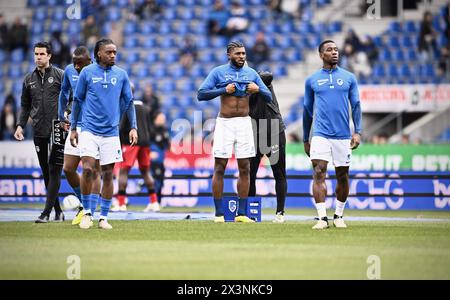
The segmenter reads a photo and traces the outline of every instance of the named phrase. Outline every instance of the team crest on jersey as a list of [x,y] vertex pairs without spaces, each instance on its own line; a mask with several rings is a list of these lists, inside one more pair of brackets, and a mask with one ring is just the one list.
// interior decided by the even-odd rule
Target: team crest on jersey
[[338,79],[337,80],[337,84],[340,86],[344,85],[343,84],[343,80],[340,78]]
[[236,211],[237,207],[237,202],[235,200],[231,200],[228,202],[229,208],[229,209],[233,214]]
[[49,77],[48,79],[48,83],[52,84],[54,82],[54,78],[53,77]]
[[111,83],[114,85],[116,85],[117,81],[117,78],[116,77],[112,77],[111,79]]

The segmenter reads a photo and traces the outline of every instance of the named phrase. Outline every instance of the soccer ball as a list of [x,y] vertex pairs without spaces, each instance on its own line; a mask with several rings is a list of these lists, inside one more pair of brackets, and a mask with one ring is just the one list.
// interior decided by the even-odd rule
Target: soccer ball
[[63,205],[66,210],[72,210],[80,206],[80,200],[74,195],[67,195],[63,200]]

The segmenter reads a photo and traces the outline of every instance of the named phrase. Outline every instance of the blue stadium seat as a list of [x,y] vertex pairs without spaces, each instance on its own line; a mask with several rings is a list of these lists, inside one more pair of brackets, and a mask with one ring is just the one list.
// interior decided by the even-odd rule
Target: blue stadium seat
[[7,54],[6,53],[4,50],[0,49],[0,61],[2,61],[2,62],[6,61]]
[[70,36],[74,35],[78,35],[81,34],[82,29],[81,25],[79,21],[70,21],[67,28],[67,34]]
[[328,32],[332,34],[337,33],[342,31],[342,22],[340,21],[334,21],[329,24]]
[[168,75],[173,78],[175,79],[180,78],[186,75],[186,71],[183,66],[177,63],[173,63],[168,69]]
[[142,65],[138,66],[133,74],[134,75],[139,79],[145,78],[148,77],[149,73],[148,69],[146,65]]
[[159,80],[157,83],[157,90],[163,93],[169,92],[173,92],[176,88],[175,82],[171,79],[165,79],[163,80]]
[[373,73],[372,75],[379,78],[381,77],[385,77],[386,75],[386,73],[383,64],[377,63],[376,63],[373,69]]
[[205,63],[212,62],[215,60],[214,57],[214,53],[213,51],[208,49],[203,49],[205,50],[200,50],[198,54],[198,61],[202,63]]
[[201,35],[199,35],[195,37],[195,41],[196,45],[199,49],[203,49],[209,47],[209,38],[205,36]]
[[392,78],[396,78],[399,75],[398,70],[396,65],[392,64],[391,63],[388,67],[388,76]]
[[156,32],[152,23],[150,22],[141,22],[139,28],[139,32],[144,35],[149,34]]
[[393,59],[394,61],[401,62],[405,61],[405,55],[402,49],[400,48],[397,49],[393,51],[395,51],[393,55]]
[[147,49],[151,48],[156,47],[157,43],[157,42],[156,38],[149,36],[148,36],[143,39],[145,40],[142,40],[142,47],[146,48]]
[[153,76],[158,79],[158,78],[162,78],[166,76],[167,76],[167,72],[164,64],[158,63],[151,66],[151,76]]
[[175,33],[175,34],[183,36],[189,33],[190,33],[188,25],[185,21],[174,21],[171,26],[171,32]]
[[129,0],[116,0],[116,5],[121,8],[126,8],[129,4]]
[[275,78],[279,78],[287,75],[288,74],[286,66],[283,64],[278,64],[280,63],[273,65],[272,66],[270,70]]
[[23,62],[25,58],[25,54],[24,54],[22,49],[20,48],[13,50],[10,55],[11,62],[15,63],[19,63]]
[[34,11],[33,18],[33,23],[40,22],[44,22],[46,20],[47,16],[47,9],[43,7],[39,7]]
[[389,25],[389,29],[388,29],[390,33],[392,33],[397,34],[402,32],[402,27],[400,23],[401,22],[396,21],[392,21]]
[[296,49],[292,49],[285,51],[285,52],[284,56],[287,62],[295,63],[296,62],[300,61],[302,58],[300,51],[299,51]]
[[407,47],[407,48],[411,47],[415,47],[416,46],[412,39],[407,35],[406,35],[402,37],[402,41],[401,43],[403,47]]
[[163,21],[162,21],[157,28],[160,35],[167,35],[171,33],[172,32],[171,27],[171,22]]
[[110,7],[105,15],[106,15],[106,19],[107,21],[116,22],[120,20],[121,18],[121,13],[120,9],[119,9],[115,7]]
[[57,7],[53,12],[53,20],[56,21],[61,21],[65,20],[66,16],[66,9],[63,7]]
[[374,43],[378,48],[383,47],[383,40],[381,36],[375,36],[374,38],[373,36],[373,41]]
[[63,23],[60,21],[54,21],[50,23],[48,30],[48,32],[52,33],[53,32],[61,31],[63,26]]
[[130,21],[125,23],[123,31],[124,35],[127,36],[131,35],[137,32],[137,26],[135,22]]
[[125,36],[123,45],[124,45],[125,48],[134,48],[139,46],[139,41],[136,37],[130,36]]
[[380,53],[379,57],[380,61],[383,61],[388,62],[392,61],[392,58],[391,53],[388,49],[384,48],[383,48]]
[[147,63],[151,64],[159,61],[159,52],[157,51],[147,51],[147,52],[144,57],[144,61]]
[[418,58],[418,56],[415,48],[410,48],[409,50],[408,48],[407,56],[407,60],[412,61],[416,61]]
[[169,64],[174,63],[179,61],[179,55],[177,50],[173,50],[175,51],[166,51],[163,55],[163,59],[166,64]]
[[42,4],[40,0],[28,0],[27,2],[27,6],[30,7],[38,7]]
[[414,34],[418,33],[418,29],[415,21],[413,21],[409,20],[404,23],[404,30],[405,32],[410,34]]
[[399,72],[401,77],[411,77],[412,74],[408,64],[405,63],[403,64],[399,67]]
[[[23,85],[21,78],[19,78],[13,82],[12,89],[12,93],[17,95],[18,93],[19,95],[21,94]],[[15,98],[18,99],[20,99],[20,95],[19,98]]]
[[426,64],[422,66],[422,76],[429,78],[433,78],[435,76],[435,72],[434,67],[432,64]]
[[162,36],[162,37],[158,39],[158,46],[164,49],[168,49],[177,46],[175,41],[172,37],[168,36]]
[[194,18],[195,17],[194,10],[192,9],[186,3],[184,4],[188,7],[179,7],[176,12],[176,15],[178,19],[185,20],[190,20]]
[[163,14],[163,16],[164,20],[171,21],[175,20],[176,18],[176,10],[172,7],[168,6],[170,7],[165,8]]
[[192,78],[202,78],[206,76],[206,72],[202,66],[200,65],[202,64],[194,64],[191,68],[188,73]]
[[44,26],[45,26],[43,22],[34,22],[30,29],[33,36],[38,35],[40,35],[44,33]]
[[391,47],[397,48],[400,47],[400,43],[398,37],[396,36],[390,36],[388,40],[388,45]]
[[140,58],[140,54],[138,52],[130,51],[125,56],[125,62],[128,64],[133,64],[139,62]]

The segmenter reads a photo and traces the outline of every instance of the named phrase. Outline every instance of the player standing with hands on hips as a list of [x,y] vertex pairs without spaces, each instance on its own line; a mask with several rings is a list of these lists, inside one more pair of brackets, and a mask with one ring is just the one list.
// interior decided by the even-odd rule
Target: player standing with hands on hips
[[[137,134],[136,117],[130,83],[127,72],[115,65],[117,49],[112,40],[108,39],[101,39],[95,45],[94,54],[96,62],[84,68],[80,73],[73,103],[71,118],[71,131],[70,140],[72,145],[76,147],[79,139],[79,145],[82,159],[83,171],[81,181],[81,196],[85,209],[85,213],[79,225],[83,229],[87,229],[93,226],[92,213],[89,208],[93,196],[92,188],[96,157],[99,157],[100,161],[103,182],[100,200],[101,204],[101,212],[99,220],[99,227],[103,229],[113,229],[107,221],[107,216],[110,208],[113,191],[113,173],[114,163],[123,161],[119,133],[119,124],[122,113],[126,111],[130,126],[129,138],[132,146],[136,144],[138,138]],[[83,110],[83,122],[79,138],[76,130],[81,114],[81,106]]]
[[[336,192],[336,208],[333,223],[336,228],[347,228],[342,218],[346,200],[349,193],[349,180],[348,176],[352,150],[359,146],[361,139],[361,122],[362,116],[356,77],[353,74],[337,66],[339,58],[339,53],[336,44],[330,40],[324,40],[319,47],[319,54],[324,67],[306,79],[305,85],[304,107],[303,118],[303,136],[305,153],[310,157],[313,167],[313,195],[316,203],[319,219],[313,229],[324,229],[329,227],[326,213],[325,200],[327,192],[325,181],[328,161],[333,160],[337,179]],[[355,133],[351,135],[349,105],[351,110]],[[310,137],[311,126],[313,127],[311,142],[309,141]]]

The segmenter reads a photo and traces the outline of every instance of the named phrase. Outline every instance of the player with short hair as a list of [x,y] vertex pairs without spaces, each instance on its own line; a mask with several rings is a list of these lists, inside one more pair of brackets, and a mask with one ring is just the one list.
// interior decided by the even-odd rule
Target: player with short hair
[[[95,45],[94,54],[96,62],[86,67],[81,71],[74,97],[71,121],[71,130],[70,141],[75,148],[79,142],[83,167],[83,172],[81,180],[81,188],[83,205],[88,208],[93,198],[92,187],[96,158],[99,157],[103,182],[100,200],[101,204],[101,213],[99,219],[99,227],[103,229],[113,229],[107,221],[107,216],[110,208],[113,191],[113,169],[116,162],[122,161],[122,154],[119,135],[119,124],[122,113],[126,111],[131,127],[129,134],[131,145],[135,145],[138,139],[137,132],[136,119],[129,78],[125,70],[114,65],[117,52],[117,48],[111,39],[101,39]],[[79,226],[83,229],[87,229],[93,226],[91,209],[87,208]],[[79,137],[76,129],[80,118],[81,107],[83,107],[83,124]]]
[[63,151],[62,146],[56,145],[51,138],[53,130],[53,121],[58,119],[58,96],[60,91],[63,74],[63,70],[51,65],[50,61],[52,53],[52,49],[50,43],[46,42],[39,42],[34,45],[34,57],[36,68],[25,76],[23,83],[21,101],[21,111],[14,137],[21,142],[24,138],[23,129],[31,117],[34,134],[33,140],[47,191],[45,207],[40,216],[36,219],[35,223],[47,223],[51,212],[54,207],[55,210],[55,221],[64,221],[64,216],[59,203],[58,194],[60,186],[60,181],[63,162]]
[[[325,183],[328,162],[332,160],[335,167],[337,180],[336,191],[336,208],[333,222],[335,227],[342,228],[347,227],[343,220],[343,212],[349,192],[349,180],[348,176],[352,150],[357,148],[361,139],[361,110],[357,80],[353,74],[337,66],[339,58],[339,52],[335,43],[331,40],[325,40],[319,46],[318,51],[323,63],[323,68],[306,79],[305,86],[303,121],[303,136],[305,153],[310,157],[313,167],[313,195],[316,203],[319,219],[313,229],[321,229],[328,228],[328,219],[326,213],[325,201],[327,190]],[[349,107],[350,105],[355,132],[351,135],[350,124],[350,114]],[[310,142],[310,135],[312,125],[312,137]]]
[[[81,70],[92,63],[89,51],[86,46],[79,46],[74,51],[72,57],[73,63],[67,66],[64,71],[63,81],[59,98],[59,108],[58,110],[59,118],[64,124],[66,130],[68,130],[70,126],[69,116],[71,112],[71,107],[73,100],[69,101],[71,94],[73,99],[73,97]],[[77,168],[81,160],[81,155],[79,147],[73,147],[70,142],[70,139],[66,139],[64,150],[64,163],[63,170],[66,176],[68,182],[74,191],[80,202],[80,207],[75,217],[72,221],[72,225],[78,225],[80,222],[83,215],[83,206],[81,202],[80,176],[77,172]],[[96,167],[94,170],[94,181],[92,191],[94,196],[89,207],[94,215],[100,195],[100,167],[98,159],[96,161]],[[81,132],[82,120],[78,125],[77,129],[79,133]]]
[[214,222],[224,222],[224,214],[222,206],[223,180],[227,163],[234,150],[239,170],[239,177],[237,185],[239,200],[238,215],[234,222],[255,222],[245,215],[246,211],[250,180],[249,174],[250,170],[249,158],[255,156],[255,149],[251,118],[249,114],[249,96],[259,92],[266,101],[272,101],[271,93],[265,85],[255,70],[245,65],[246,59],[245,47],[241,42],[233,41],[228,44],[227,51],[229,63],[214,68],[200,86],[197,97],[201,101],[214,99],[220,95],[221,101],[221,106],[216,122],[214,134],[213,154],[215,158],[214,173],[212,181],[212,187],[216,213]]

